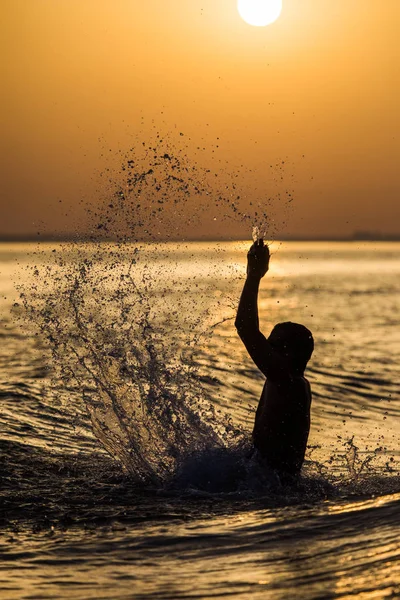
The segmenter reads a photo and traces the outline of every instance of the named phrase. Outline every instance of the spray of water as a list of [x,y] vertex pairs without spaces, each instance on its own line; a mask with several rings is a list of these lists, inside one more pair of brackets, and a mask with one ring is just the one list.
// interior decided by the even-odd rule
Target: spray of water
[[[85,208],[87,231],[84,240],[81,236],[54,249],[50,260],[38,261],[32,270],[31,286],[20,291],[26,316],[38,327],[53,357],[54,380],[66,388],[80,391],[90,417],[94,432],[105,449],[122,463],[127,471],[143,481],[163,482],[207,450],[218,451],[245,443],[245,434],[226,417],[216,412],[195,365],[194,355],[206,336],[212,332],[214,308],[208,287],[199,280],[191,284],[197,286],[195,295],[186,289],[190,277],[179,277],[180,259],[172,260],[168,240],[177,239],[183,225],[206,224],[218,208],[222,227],[230,220],[246,222],[249,227],[261,218],[264,236],[268,225],[268,201],[252,199],[253,213],[241,209],[237,177],[222,171],[214,172],[188,160],[184,147],[176,147],[158,134],[152,142],[135,146],[123,156],[120,171],[112,181],[109,174],[103,201]],[[150,246],[143,238],[153,242]]]

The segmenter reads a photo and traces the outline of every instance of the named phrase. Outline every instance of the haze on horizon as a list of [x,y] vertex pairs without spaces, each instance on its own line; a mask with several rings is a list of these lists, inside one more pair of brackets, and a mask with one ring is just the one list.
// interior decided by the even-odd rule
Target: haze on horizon
[[[6,58],[2,71],[2,155],[1,178],[2,215],[0,235],[32,235],[40,228],[41,232],[70,233],[78,222],[87,227],[81,205],[82,197],[95,207],[98,196],[104,194],[121,155],[133,145],[133,140],[149,140],[157,132],[178,138],[181,131],[193,147],[201,146],[205,166],[222,160],[226,169],[240,170],[241,185],[252,190],[255,182],[267,195],[294,190],[291,212],[284,203],[277,209],[278,235],[306,237],[343,237],[358,229],[392,235],[400,233],[399,173],[400,155],[399,129],[400,47],[398,40],[400,9],[399,0],[334,0],[285,0],[282,15],[272,26],[255,28],[243,22],[236,11],[236,0],[181,0],[137,2],[130,0],[34,0],[3,0],[1,25],[2,55]],[[250,237],[243,224],[231,223],[229,231],[216,220],[213,231],[186,223],[182,230],[185,236]],[[286,163],[280,177],[271,176],[270,164]]]

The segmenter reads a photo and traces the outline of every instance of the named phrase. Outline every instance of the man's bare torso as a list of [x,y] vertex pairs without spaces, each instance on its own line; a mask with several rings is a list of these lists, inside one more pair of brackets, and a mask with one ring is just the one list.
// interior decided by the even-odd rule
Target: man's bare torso
[[267,380],[264,386],[257,411],[253,433],[254,445],[266,462],[268,466],[279,471],[295,475],[300,471],[304,458],[310,425],[311,390],[308,380],[301,376],[292,378],[275,381]]

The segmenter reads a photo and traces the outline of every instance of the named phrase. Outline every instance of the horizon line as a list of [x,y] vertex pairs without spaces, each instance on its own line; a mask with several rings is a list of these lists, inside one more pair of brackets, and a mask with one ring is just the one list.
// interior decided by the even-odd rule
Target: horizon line
[[[194,242],[243,242],[247,239],[240,236],[224,237],[209,237],[205,236],[197,237],[177,238],[177,237],[154,239],[138,238],[136,239],[127,237],[123,240],[120,240],[116,237],[107,237],[73,234],[53,234],[0,234],[0,243],[59,242],[110,242],[125,241],[129,243],[137,242],[146,243],[183,242],[181,243]],[[362,232],[355,232],[354,234],[346,236],[325,235],[305,236],[298,235],[288,236],[282,235],[270,240],[271,241],[288,242],[292,241],[297,242],[349,242],[353,241],[358,242],[364,241],[379,242],[387,242],[400,241],[400,234],[385,234]]]

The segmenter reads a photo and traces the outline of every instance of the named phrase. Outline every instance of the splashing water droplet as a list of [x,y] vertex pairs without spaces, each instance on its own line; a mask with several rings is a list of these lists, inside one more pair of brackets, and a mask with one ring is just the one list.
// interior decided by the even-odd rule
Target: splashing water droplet
[[260,225],[254,225],[252,231],[252,238],[254,243],[255,243],[266,238],[267,232],[267,224],[268,223],[264,222]]
[[260,238],[260,233],[259,228],[258,226],[254,226],[252,232],[252,238],[254,243],[256,243]]

